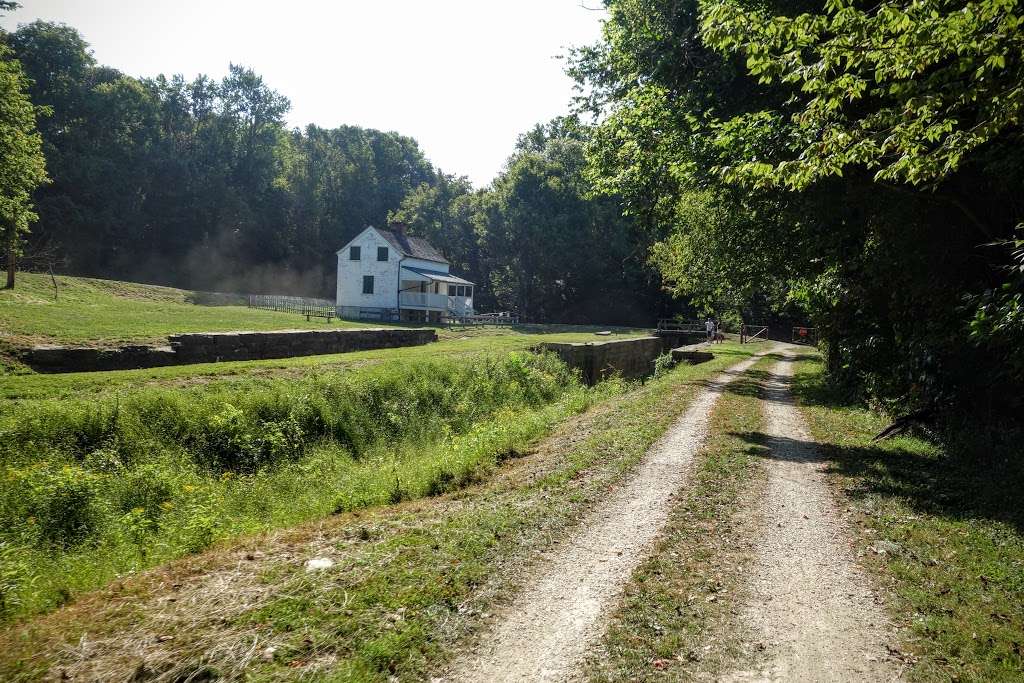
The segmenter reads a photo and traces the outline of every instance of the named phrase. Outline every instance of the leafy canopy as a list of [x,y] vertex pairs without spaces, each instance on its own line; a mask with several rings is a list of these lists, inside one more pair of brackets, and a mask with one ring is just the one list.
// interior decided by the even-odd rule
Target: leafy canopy
[[723,52],[742,55],[751,74],[763,84],[787,84],[800,93],[783,108],[742,114],[718,126],[718,142],[735,150],[737,137],[763,137],[784,126],[786,133],[785,145],[762,154],[752,150],[719,169],[727,179],[762,185],[778,184],[802,190],[823,177],[840,176],[852,164],[872,169],[876,179],[932,186],[957,170],[974,150],[1019,125],[1024,102],[1024,36],[1020,3],[1016,0],[889,0],[871,4],[850,0],[826,0],[823,11],[789,16],[738,0],[705,0],[702,4],[701,36],[709,45]]

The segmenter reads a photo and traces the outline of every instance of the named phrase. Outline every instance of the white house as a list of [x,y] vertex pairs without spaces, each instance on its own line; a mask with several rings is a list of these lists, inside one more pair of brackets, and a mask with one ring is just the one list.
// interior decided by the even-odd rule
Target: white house
[[336,253],[338,259],[336,305],[339,317],[426,322],[439,322],[443,316],[473,315],[473,283],[450,274],[450,264],[437,249],[424,239],[405,235],[403,225],[395,224],[392,231],[368,227]]

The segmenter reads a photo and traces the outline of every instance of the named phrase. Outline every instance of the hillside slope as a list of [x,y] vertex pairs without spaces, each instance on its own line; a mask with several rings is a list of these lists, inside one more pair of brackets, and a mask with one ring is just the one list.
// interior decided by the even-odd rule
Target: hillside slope
[[[243,306],[210,306],[193,304],[194,292],[169,287],[68,276],[57,276],[57,296],[50,275],[20,273],[15,290],[0,290],[0,339],[13,347],[39,343],[59,343],[93,345],[110,345],[126,341],[139,342],[158,341],[173,333],[209,331],[250,330],[269,330],[328,325],[322,320],[312,323],[293,313],[253,310]],[[331,326],[350,327],[367,326],[361,323],[333,321]]]

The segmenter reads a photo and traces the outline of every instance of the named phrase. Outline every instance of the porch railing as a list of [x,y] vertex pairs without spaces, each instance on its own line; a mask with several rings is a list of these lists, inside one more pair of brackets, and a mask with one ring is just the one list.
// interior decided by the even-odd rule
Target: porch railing
[[428,308],[443,310],[447,310],[448,306],[448,295],[440,294],[417,292],[402,292],[400,295],[400,302],[401,306]]

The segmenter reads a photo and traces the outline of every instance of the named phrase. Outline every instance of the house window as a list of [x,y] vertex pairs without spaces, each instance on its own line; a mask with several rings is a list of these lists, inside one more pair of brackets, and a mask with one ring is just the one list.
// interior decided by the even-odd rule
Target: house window
[[389,257],[389,251],[387,247],[378,247],[377,252],[377,261],[388,261]]
[[458,286],[457,289],[457,296],[465,296],[466,290],[467,289],[463,286]]
[[456,296],[457,294],[457,289],[455,285],[448,285],[448,296]]
[[361,260],[361,246],[350,246],[350,254],[349,258],[353,261],[357,261]]
[[367,276],[363,276],[363,294],[374,294],[374,276],[370,275],[365,275]]

